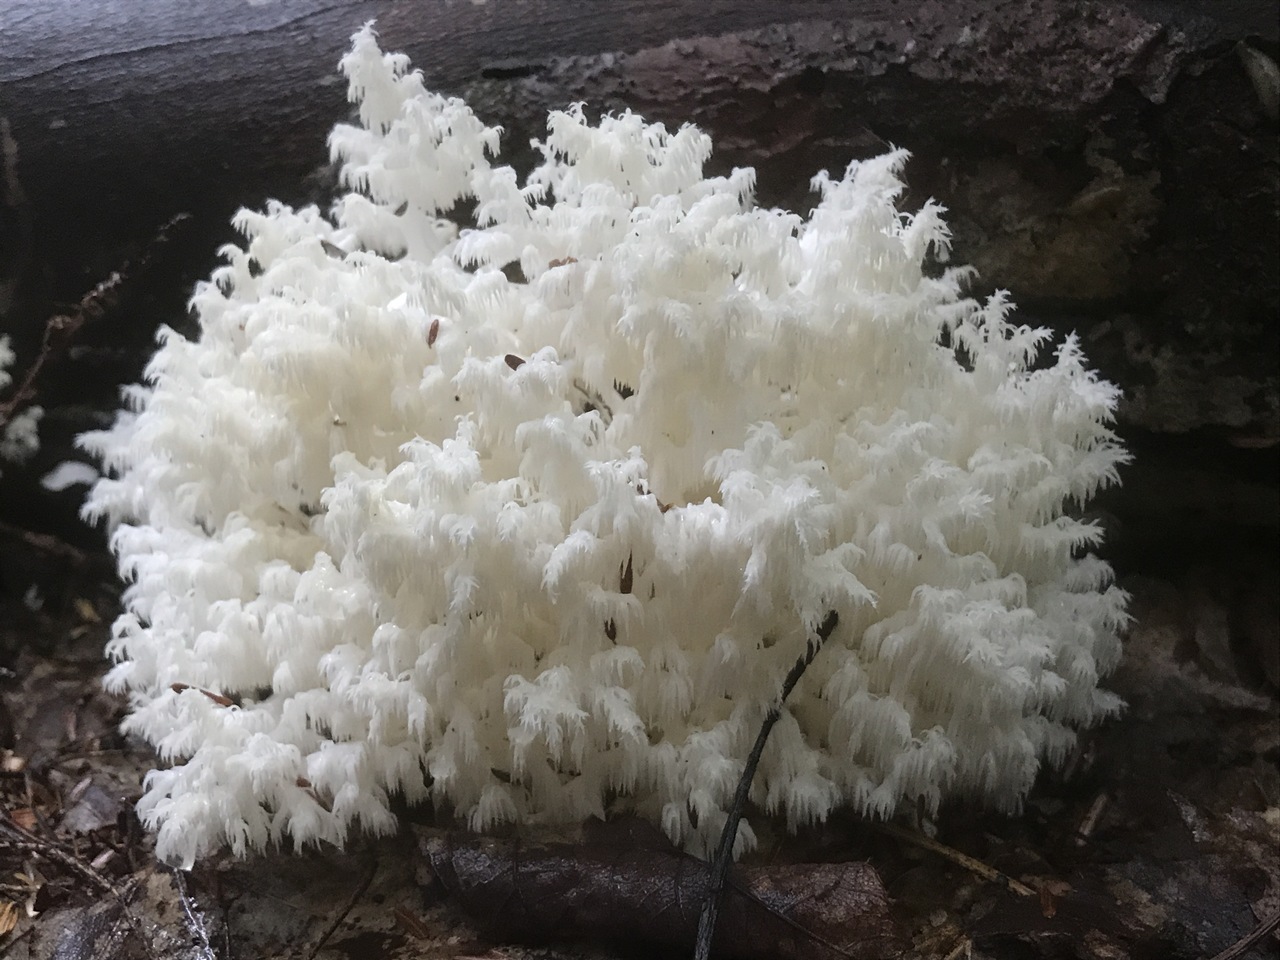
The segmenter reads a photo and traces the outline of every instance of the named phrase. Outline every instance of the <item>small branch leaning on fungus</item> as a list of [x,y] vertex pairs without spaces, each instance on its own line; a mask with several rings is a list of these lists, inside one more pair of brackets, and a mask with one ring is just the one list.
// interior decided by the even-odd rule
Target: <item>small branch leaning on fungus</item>
[[815,639],[810,642],[805,654],[796,661],[784,680],[778,702],[766,714],[737,786],[714,857],[710,863],[711,884],[699,921],[695,951],[695,960],[709,960],[721,898],[731,864],[740,821],[744,813],[753,779],[769,735],[780,716],[787,698],[838,624],[838,613],[830,610],[815,632]]

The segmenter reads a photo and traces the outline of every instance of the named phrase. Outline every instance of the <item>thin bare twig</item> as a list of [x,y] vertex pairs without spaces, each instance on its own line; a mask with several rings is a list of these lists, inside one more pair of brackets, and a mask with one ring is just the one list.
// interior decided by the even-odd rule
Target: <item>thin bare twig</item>
[[[67,852],[58,844],[28,831],[15,822],[6,811],[0,810],[0,839],[37,857],[52,862],[69,871],[115,899],[120,906],[124,920],[139,937],[149,957],[156,958],[154,947],[143,926],[142,921],[131,911],[130,902],[136,886],[132,883],[122,889],[112,882],[89,864]],[[175,937],[153,924],[153,930],[172,943],[177,942]]]
[[73,873],[102,891],[121,896],[121,891],[105,877],[86,863],[62,849],[59,845],[43,838],[27,830],[18,824],[5,812],[0,812],[0,833],[7,835],[6,839],[12,845],[20,848],[31,854],[54,863]]
[[307,953],[306,960],[314,960],[321,950],[341,925],[359,900],[367,891],[376,875],[379,865],[378,859],[375,857],[367,874],[352,893],[342,910],[338,913],[324,931],[321,936]]
[[1108,795],[1104,792],[1097,795],[1077,828],[1074,840],[1076,846],[1082,847],[1088,843],[1109,802]]
[[1228,948],[1215,955],[1211,960],[1234,960],[1242,956],[1258,943],[1280,927],[1280,910],[1277,910],[1258,924],[1253,931]]
[[935,853],[988,881],[999,883],[1020,896],[1038,896],[1037,891],[1023,883],[991,866],[964,853],[921,834],[887,823],[877,824],[877,829],[894,837]]
[[20,541],[37,553],[69,564],[80,570],[98,565],[105,566],[110,564],[110,560],[92,555],[52,535],[30,531],[0,520],[0,536]]
[[770,732],[780,717],[783,705],[803,674],[838,624],[838,614],[831,610],[815,632],[815,639],[809,643],[806,653],[796,661],[784,680],[780,696],[765,718],[737,786],[716,852],[710,864],[710,884],[700,916],[694,955],[695,960],[709,960],[719,910],[740,822],[744,812],[752,782]]

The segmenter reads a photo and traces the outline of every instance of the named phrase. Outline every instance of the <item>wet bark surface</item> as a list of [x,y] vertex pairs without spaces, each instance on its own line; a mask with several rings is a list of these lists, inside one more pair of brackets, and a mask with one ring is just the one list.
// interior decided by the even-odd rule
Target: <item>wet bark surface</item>
[[[354,28],[375,16],[386,47],[406,50],[436,88],[466,97],[484,119],[505,127],[504,156],[527,169],[548,109],[580,100],[593,112],[630,108],[671,124],[695,121],[714,137],[713,173],[752,164],[761,201],[803,211],[813,203],[808,177],[899,144],[910,148],[908,209],[932,195],[948,205],[956,260],[979,268],[975,293],[1007,287],[1027,320],[1082,334],[1090,359],[1126,391],[1120,422],[1129,439],[1156,462],[1201,472],[1228,458],[1233,467],[1215,476],[1238,489],[1228,500],[1255,500],[1280,474],[1280,378],[1276,373],[1280,178],[1276,112],[1277,29],[1272,5],[1254,2],[1105,4],[1072,2],[915,3],[622,3],[596,16],[554,0],[504,4],[298,1],[243,7],[233,18],[209,0],[158,17],[127,5],[15,3],[0,11],[0,115],[4,161],[0,191],[0,312],[22,360],[36,354],[46,320],[147,248],[160,225],[183,213],[190,220],[144,282],[124,291],[116,311],[80,335],[74,355],[44,378],[45,465],[67,452],[72,435],[111,414],[119,384],[137,379],[159,323],[182,324],[191,285],[215,267],[217,246],[235,239],[228,219],[241,204],[328,202],[334,182],[323,140],[348,109],[334,66]],[[38,525],[85,542],[69,500],[40,496],[11,473],[2,481]],[[1174,512],[1170,490],[1132,481],[1114,513]],[[1187,475],[1173,492],[1219,523],[1220,505]],[[1257,505],[1269,530],[1280,524],[1273,499]]]

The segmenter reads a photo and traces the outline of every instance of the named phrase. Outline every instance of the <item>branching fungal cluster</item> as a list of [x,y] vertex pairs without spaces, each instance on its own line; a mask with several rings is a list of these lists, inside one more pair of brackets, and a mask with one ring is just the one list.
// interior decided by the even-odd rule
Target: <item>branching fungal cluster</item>
[[[713,845],[757,730],[817,627],[838,622],[785,705],[761,759],[752,799],[798,828],[844,805],[873,817],[962,793],[1015,809],[1043,760],[1060,761],[1078,729],[1117,709],[1097,680],[1117,663],[1125,597],[1089,550],[1100,530],[1068,512],[1114,479],[1124,455],[1108,426],[1118,393],[1088,370],[1074,337],[1043,359],[1048,332],[1016,324],[1005,299],[965,299],[965,270],[926,271],[948,242],[940,206],[899,213],[901,150],[814,179],[819,203],[807,218],[752,203],[753,171],[703,177],[711,141],[691,125],[673,132],[628,113],[590,123],[579,106],[550,114],[541,163],[525,180],[491,161],[500,138],[460,101],[430,94],[402,56],[384,55],[366,27],[342,63],[360,119],[330,137],[348,192],[326,213],[274,204],[236,219],[246,240],[195,293],[199,338],[164,331],[159,350],[116,427],[85,438],[112,474],[92,491],[87,513],[108,519],[128,590],[111,645],[111,686],[131,696],[130,728],[153,742],[167,766],[150,774],[140,809],[164,858],[184,864],[225,843],[238,853],[276,844],[343,843],[351,829],[392,830],[392,795],[444,804],[477,830],[502,821],[578,820],[627,803],[693,851]],[[462,199],[474,202],[474,222],[461,226],[446,217]]]

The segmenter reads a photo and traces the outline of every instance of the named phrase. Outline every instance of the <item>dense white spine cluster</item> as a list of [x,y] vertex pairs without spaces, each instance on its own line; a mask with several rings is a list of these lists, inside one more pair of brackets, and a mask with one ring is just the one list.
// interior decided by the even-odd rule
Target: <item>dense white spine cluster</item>
[[[129,727],[154,743],[168,766],[150,774],[140,808],[163,857],[185,863],[224,843],[238,853],[276,843],[344,842],[350,828],[391,830],[390,796],[443,803],[477,830],[499,821],[578,820],[625,801],[693,850],[715,837],[761,719],[818,624],[835,611],[839,625],[792,695],[765,751],[752,798],[798,827],[844,804],[875,817],[959,792],[1014,809],[1045,759],[1060,760],[1078,728],[1117,708],[1097,680],[1117,663],[1125,597],[1087,549],[1099,531],[1066,512],[1115,479],[1123,454],[1108,426],[1118,393],[1087,369],[1074,338],[1039,363],[1047,332],[1012,323],[1005,300],[965,300],[962,271],[927,272],[927,257],[948,239],[938,206],[899,213],[901,150],[814,180],[820,203],[808,218],[753,205],[751,170],[704,179],[710,140],[691,126],[672,132],[628,113],[589,124],[579,107],[550,115],[542,165],[525,180],[488,160],[499,140],[462,102],[430,94],[403,57],[382,54],[366,27],[343,62],[361,123],[335,129],[330,144],[350,190],[329,213],[274,205],[236,220],[247,240],[195,295],[199,339],[169,332],[117,426],[85,439],[112,473],[90,495],[88,515],[108,518],[128,589],[112,643],[110,685],[131,695]],[[443,219],[461,199],[475,203],[470,228]]]

